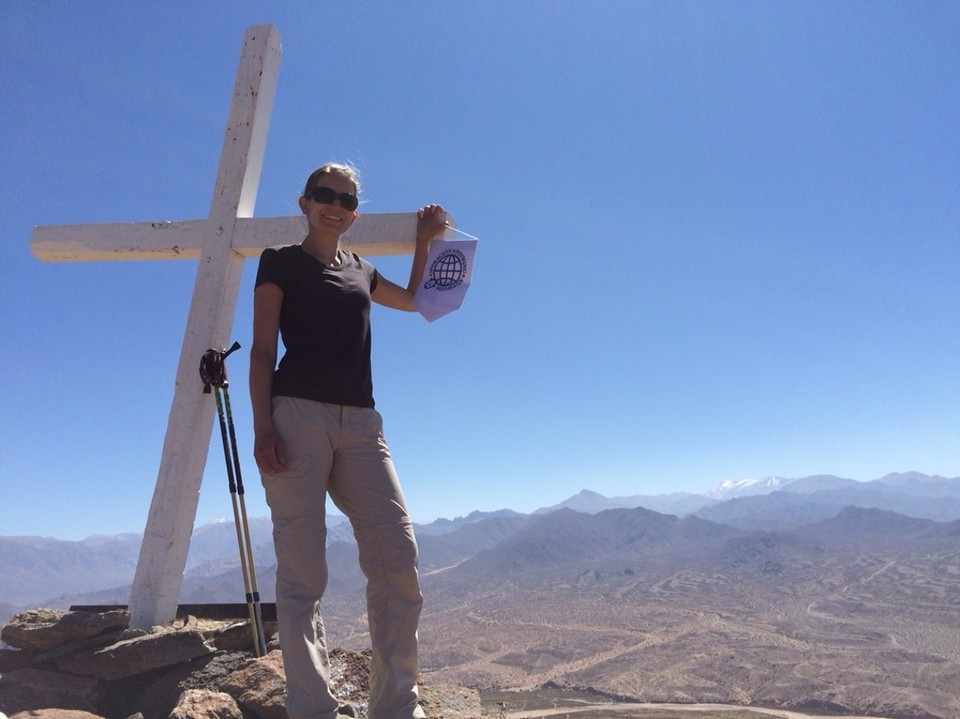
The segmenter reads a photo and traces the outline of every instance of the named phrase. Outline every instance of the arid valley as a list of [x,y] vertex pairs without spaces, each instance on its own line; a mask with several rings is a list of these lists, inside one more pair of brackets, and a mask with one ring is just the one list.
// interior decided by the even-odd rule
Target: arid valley
[[[610,499],[586,492],[559,506],[529,516],[507,511],[418,526],[424,605],[421,627],[421,664],[426,683],[472,687],[503,717],[577,715],[582,717],[651,715],[631,712],[631,704],[729,705],[816,714],[955,719],[960,716],[960,498],[960,480],[898,474],[870,487],[830,477],[806,478],[779,490],[681,510],[691,498],[653,499]],[[136,563],[136,536],[75,543],[29,538],[0,538],[0,551],[11,576],[3,600],[8,615],[31,601],[22,588],[32,582],[46,605],[123,604],[130,588],[122,583]],[[357,552],[346,523],[331,522],[327,551],[331,579],[323,610],[330,645],[360,651],[369,647]],[[233,602],[240,586],[232,525],[225,523],[196,530],[180,602]],[[273,561],[268,519],[253,521],[264,601],[272,601]],[[623,711],[586,711],[612,702]],[[87,571],[81,576],[71,569],[82,559]],[[77,587],[57,596],[55,586]]]
[[[683,541],[635,549],[616,559],[570,563],[549,571],[516,566],[508,580],[452,570],[425,576],[426,605],[422,624],[423,668],[429,679],[483,688],[535,690],[544,687],[587,690],[616,699],[647,702],[718,703],[778,707],[817,713],[859,713],[883,716],[959,716],[960,707],[960,526],[943,527],[924,539],[896,540],[889,516],[868,512],[859,518],[881,531],[851,539],[828,535],[828,526],[820,526],[819,541],[796,534],[759,533],[704,541],[696,553]],[[365,630],[355,602],[333,602],[329,631],[345,645],[363,646]],[[577,517],[553,517],[559,523]],[[849,515],[837,528],[854,520]]]

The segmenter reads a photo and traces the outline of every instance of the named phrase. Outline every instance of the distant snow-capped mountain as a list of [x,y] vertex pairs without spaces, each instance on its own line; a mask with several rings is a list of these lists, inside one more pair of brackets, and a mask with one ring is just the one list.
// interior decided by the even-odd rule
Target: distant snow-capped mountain
[[680,492],[653,496],[649,495],[638,495],[607,497],[591,490],[584,490],[558,504],[538,509],[533,514],[538,515],[546,514],[563,509],[568,509],[587,514],[595,514],[609,509],[632,508],[642,507],[660,513],[680,516],[691,513],[707,505],[713,504],[715,500],[703,494]]
[[762,479],[749,478],[738,480],[728,480],[723,482],[707,494],[711,498],[722,501],[738,497],[749,496],[772,493],[782,488],[785,480],[775,476]]

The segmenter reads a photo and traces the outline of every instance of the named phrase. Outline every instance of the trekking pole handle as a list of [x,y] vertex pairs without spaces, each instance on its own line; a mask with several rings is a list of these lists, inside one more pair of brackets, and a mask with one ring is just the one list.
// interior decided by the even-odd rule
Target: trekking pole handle
[[227,387],[228,385],[224,361],[227,356],[242,346],[236,340],[228,350],[219,350],[210,349],[205,352],[200,362],[199,373],[204,385],[204,393],[209,394],[212,387]]

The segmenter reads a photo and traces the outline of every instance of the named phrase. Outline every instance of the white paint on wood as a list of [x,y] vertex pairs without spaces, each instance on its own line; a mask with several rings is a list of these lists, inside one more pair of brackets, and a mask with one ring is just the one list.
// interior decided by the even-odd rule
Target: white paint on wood
[[253,214],[281,54],[279,33],[269,24],[249,28],[245,35],[208,221],[196,224],[193,243],[199,247],[200,259],[178,368],[173,403],[170,411],[160,467],[130,597],[131,625],[140,629],[169,623],[175,617],[212,429],[214,409],[209,396],[203,394],[198,371],[199,359],[207,349],[226,347],[233,322],[244,258],[232,249],[236,220]]
[[[34,229],[31,240],[31,250],[40,260],[58,262],[175,259],[200,259],[202,239],[210,232],[211,219],[196,220],[39,226]],[[417,219],[417,213],[382,213],[359,216],[348,232],[342,237],[341,244],[364,257],[413,253]],[[230,248],[243,258],[257,258],[265,247],[297,243],[306,235],[306,220],[301,216],[238,219],[234,222]]]

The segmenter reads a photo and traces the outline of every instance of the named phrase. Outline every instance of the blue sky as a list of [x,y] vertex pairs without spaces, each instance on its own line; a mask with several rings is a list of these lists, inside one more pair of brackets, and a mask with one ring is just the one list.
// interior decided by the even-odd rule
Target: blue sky
[[[364,175],[363,212],[395,212],[438,201],[481,241],[472,285],[463,309],[430,325],[417,315],[376,310],[374,317],[375,392],[413,516],[417,522],[506,507],[527,513],[588,488],[609,496],[709,490],[724,480],[829,473],[865,481],[899,470],[960,476],[960,136],[960,4],[944,2],[616,2],[230,3],[84,3],[14,0],[3,5],[0,52],[0,184],[6,257],[0,269],[3,400],[0,406],[0,535],[36,534],[67,539],[143,529],[156,478],[196,267],[193,261],[51,264],[33,258],[28,244],[34,225],[206,218],[242,39],[247,26],[272,22],[282,35],[283,55],[255,215],[292,215],[306,175],[327,160],[351,160]],[[246,383],[254,261],[248,261],[232,335],[245,347],[228,360],[250,514],[267,515],[254,465]],[[197,523],[231,515],[219,438],[215,433],[201,493]],[[406,282],[407,257],[375,260],[384,275]]]

